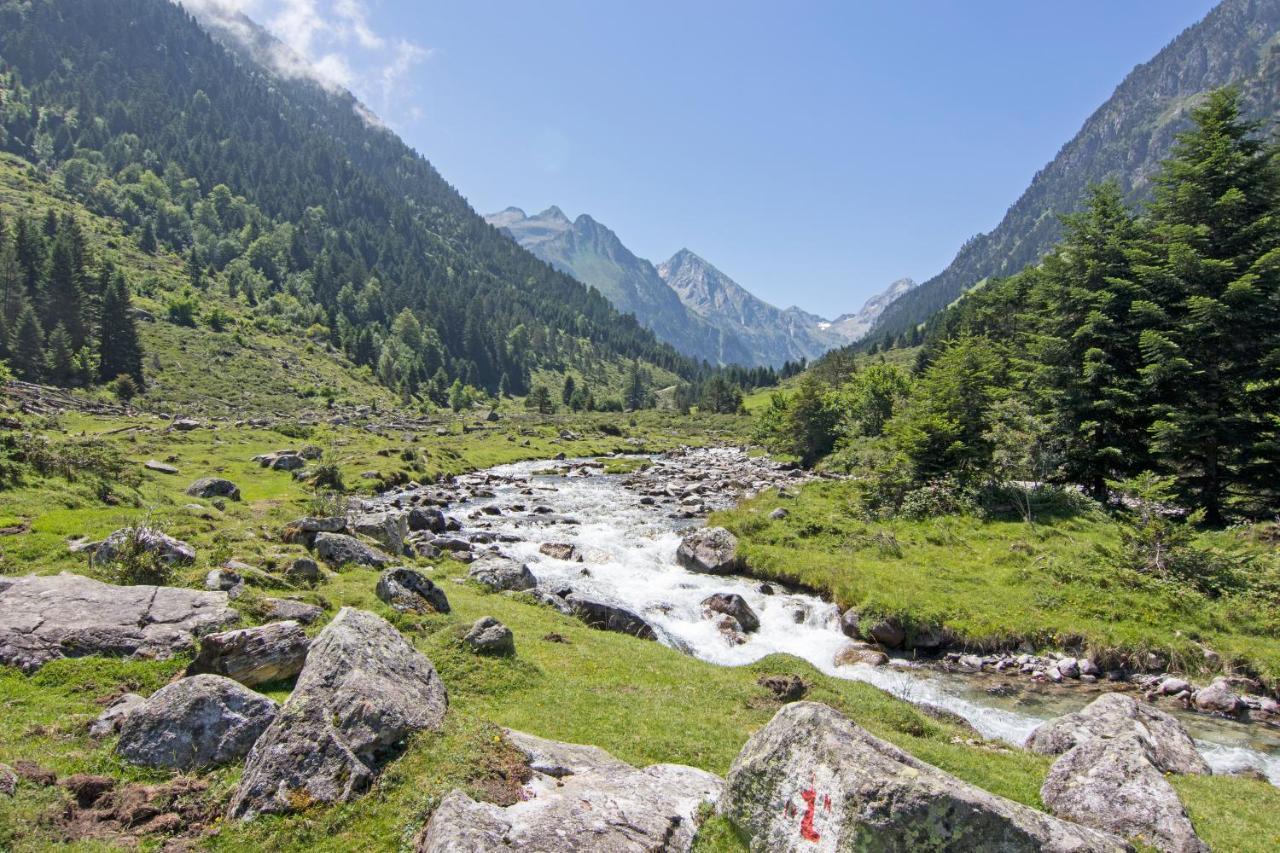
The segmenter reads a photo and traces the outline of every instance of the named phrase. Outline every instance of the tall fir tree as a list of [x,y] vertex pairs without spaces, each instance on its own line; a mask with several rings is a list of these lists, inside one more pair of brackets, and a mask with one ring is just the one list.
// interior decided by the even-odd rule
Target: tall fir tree
[[10,364],[18,378],[31,382],[38,382],[43,378],[45,362],[43,332],[37,315],[29,300],[24,300],[9,330],[9,358]]
[[1151,239],[1142,252],[1139,271],[1154,303],[1135,306],[1151,321],[1141,337],[1145,376],[1159,393],[1154,403],[1151,433],[1156,454],[1175,477],[1182,499],[1204,509],[1210,523],[1220,523],[1231,502],[1256,503],[1276,494],[1280,468],[1280,312],[1280,173],[1276,153],[1257,137],[1258,124],[1241,119],[1238,92],[1228,89],[1216,92],[1192,112],[1194,127],[1180,136],[1173,157],[1162,167],[1151,212]]
[[140,388],[143,383],[142,348],[139,340],[127,284],[122,273],[116,272],[109,283],[103,297],[98,354],[98,379],[104,382],[110,381],[120,375],[129,375]]

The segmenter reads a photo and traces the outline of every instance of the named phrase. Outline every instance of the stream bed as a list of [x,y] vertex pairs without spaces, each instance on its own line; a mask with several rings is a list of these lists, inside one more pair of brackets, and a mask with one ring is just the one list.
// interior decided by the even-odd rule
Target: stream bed
[[[867,682],[909,701],[935,705],[964,717],[984,736],[1020,746],[1030,732],[1045,720],[1080,709],[1108,687],[1104,684],[1063,686],[1034,684],[1018,679],[939,672],[936,668],[896,658],[882,668],[861,664],[836,666],[833,659],[848,641],[839,628],[837,608],[814,595],[784,590],[765,594],[759,581],[744,577],[707,575],[687,571],[676,562],[675,553],[683,534],[700,521],[673,517],[669,507],[655,506],[625,480],[574,460],[516,463],[484,471],[486,495],[451,508],[467,530],[477,527],[496,535],[505,554],[528,564],[542,587],[571,586],[575,591],[611,600],[643,616],[668,636],[667,641],[706,661],[728,666],[748,664],[776,652],[803,658],[828,675]],[[1255,767],[1280,786],[1280,731],[1184,711],[1164,702],[1160,707],[1181,719],[1216,773]],[[738,593],[759,616],[760,627],[739,644],[730,642],[705,614],[701,601],[716,592]],[[573,544],[582,561],[557,559],[539,552],[540,545],[549,542]],[[512,512],[510,507],[537,504],[542,513]],[[990,693],[987,688],[998,682],[1013,688]],[[503,514],[485,514],[484,507],[497,507]]]

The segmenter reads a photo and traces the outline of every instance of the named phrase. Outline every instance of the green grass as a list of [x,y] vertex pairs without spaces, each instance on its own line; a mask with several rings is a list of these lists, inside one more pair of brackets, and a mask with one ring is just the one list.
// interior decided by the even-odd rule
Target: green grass
[[[1118,525],[1100,512],[1027,524],[1021,521],[986,521],[964,516],[943,516],[921,521],[864,519],[854,482],[840,481],[806,485],[795,499],[781,500],[772,492],[710,519],[739,534],[744,558],[756,576],[796,583],[828,594],[841,605],[874,614],[898,616],[907,626],[945,625],[974,646],[1015,646],[1024,641],[1053,650],[1081,645],[1110,660],[1137,659],[1151,649],[1167,655],[1178,668],[1194,673],[1203,670],[1204,657],[1196,642],[1204,643],[1236,666],[1253,669],[1274,686],[1280,679],[1280,611],[1263,596],[1233,595],[1210,599],[1183,586],[1107,566],[1096,548],[1117,543]],[[1274,551],[1255,548],[1251,571],[1262,588],[1279,578]],[[1206,545],[1248,547],[1241,532],[1205,534]],[[769,512],[780,505],[790,510],[787,519],[770,520]]]

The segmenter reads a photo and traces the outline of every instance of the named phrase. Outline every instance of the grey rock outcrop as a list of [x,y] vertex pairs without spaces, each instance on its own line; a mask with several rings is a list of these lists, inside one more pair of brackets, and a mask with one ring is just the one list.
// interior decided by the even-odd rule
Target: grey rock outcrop
[[300,673],[306,659],[309,641],[298,621],[283,621],[260,626],[208,635],[201,640],[199,653],[187,670],[188,675],[210,673],[228,677],[248,687],[292,678]]
[[410,645],[393,626],[373,613],[345,607],[313,641],[305,665],[292,694],[273,723],[255,745],[229,807],[229,816],[246,820],[262,813],[288,813],[305,804],[347,802],[367,790],[386,762],[399,753],[410,735],[423,729],[439,730],[447,708],[446,690],[430,661]]
[[195,551],[189,544],[156,530],[146,527],[124,528],[115,531],[96,548],[90,561],[95,565],[104,565],[116,561],[124,549],[129,546],[132,538],[132,546],[172,566],[189,565],[195,561]]
[[739,568],[736,537],[726,529],[719,527],[707,527],[696,530],[685,537],[679,545],[676,556],[679,564],[690,571],[714,574],[730,574]]
[[1062,755],[1083,741],[1093,738],[1115,739],[1131,734],[1141,738],[1142,750],[1157,769],[1164,772],[1191,774],[1209,774],[1210,768],[1181,724],[1172,716],[1122,693],[1107,693],[1095,700],[1079,712],[1065,715],[1042,724],[1033,731],[1026,743],[1027,748],[1042,755]]
[[407,511],[389,510],[353,514],[348,519],[348,529],[372,539],[381,545],[392,554],[401,555],[405,554],[405,543],[409,533],[408,516]]
[[379,568],[383,568],[393,562],[393,557],[351,536],[335,533],[320,532],[315,535],[314,544],[316,553],[323,561],[336,568],[346,564]]
[[735,618],[744,632],[753,632],[759,629],[760,625],[759,618],[741,595],[734,593],[716,593],[701,601],[702,605],[710,611],[727,615]]
[[378,598],[395,609],[404,612],[425,613],[429,612],[448,613],[451,609],[447,598],[443,590],[419,572],[406,567],[398,567],[385,570],[379,577],[375,591]]
[[235,501],[240,501],[241,495],[239,487],[231,481],[223,478],[207,477],[196,480],[186,490],[186,495],[202,498],[213,498],[218,497],[225,498]]
[[723,789],[723,781],[709,772],[681,765],[659,764],[640,769],[624,763],[597,747],[560,743],[512,731],[506,737],[527,759],[533,776],[525,787],[526,799],[508,808],[475,801],[458,789],[446,796],[414,843],[416,853],[483,853],[500,849],[540,851],[609,851],[613,853],[677,852],[690,850],[704,803],[714,803]]
[[647,620],[630,610],[618,604],[576,593],[571,593],[563,598],[571,612],[587,625],[594,628],[622,633],[648,640],[658,640],[658,635],[654,628]]
[[94,655],[131,656],[138,658],[162,658],[192,647],[194,636],[221,630],[239,621],[239,614],[228,606],[227,593],[154,586],[115,586],[69,572],[53,576],[0,577],[0,663],[15,666],[30,673],[54,658]]
[[921,850],[950,851],[1113,851],[1129,849],[1123,841],[1104,832],[1072,824],[978,789],[876,738],[828,706],[808,701],[785,705],[766,726],[753,735],[733,763],[719,810],[750,836],[752,850],[789,851]]
[[514,637],[510,629],[494,617],[484,616],[475,622],[464,637],[464,642],[474,651],[481,654],[500,655],[513,654],[515,650]]
[[162,688],[131,710],[121,726],[116,752],[129,762],[153,768],[188,770],[224,764],[242,759],[275,718],[279,707],[273,700],[249,690],[237,682],[217,675],[204,674],[181,679]]
[[1027,746],[1038,753],[1062,756],[1052,766],[1041,789],[1041,799],[1054,814],[1141,841],[1148,846],[1173,853],[1200,853],[1208,849],[1196,834],[1175,790],[1164,777],[1165,773],[1209,774],[1210,770],[1181,724],[1169,715],[1124,694],[1104,694],[1081,711],[1043,724],[1029,736]]
[[129,715],[146,701],[143,696],[133,693],[125,693],[112,700],[98,717],[89,725],[89,733],[91,737],[100,738],[107,737],[118,732]]
[[524,591],[532,589],[537,585],[536,578],[526,564],[508,558],[496,557],[480,557],[471,566],[468,573],[470,578],[493,590],[502,591]]

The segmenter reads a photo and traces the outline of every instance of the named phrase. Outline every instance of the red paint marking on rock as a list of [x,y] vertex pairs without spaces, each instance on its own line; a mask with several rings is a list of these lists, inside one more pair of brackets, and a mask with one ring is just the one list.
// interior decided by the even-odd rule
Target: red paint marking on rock
[[809,788],[801,791],[801,796],[806,804],[806,810],[802,819],[800,829],[800,834],[803,839],[812,842],[817,842],[821,836],[813,827],[817,797],[815,789]]

